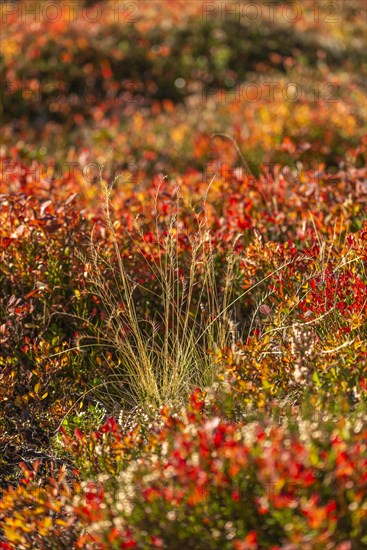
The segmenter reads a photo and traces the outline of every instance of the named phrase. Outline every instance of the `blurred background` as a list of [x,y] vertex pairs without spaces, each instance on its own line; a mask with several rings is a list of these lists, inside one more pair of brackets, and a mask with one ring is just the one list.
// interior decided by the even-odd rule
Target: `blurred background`
[[306,167],[312,162],[335,166],[345,155],[347,149],[358,145],[366,129],[366,2],[358,0],[307,1],[184,1],[179,0],[31,1],[1,3],[1,14],[3,26],[1,56],[2,157],[48,162],[50,158],[64,166],[68,163],[103,162],[109,150],[117,168],[127,167],[138,178],[161,171],[172,174],[195,169],[203,172],[207,164],[217,159],[232,164],[239,160],[231,142],[209,138],[215,132],[226,133],[235,139],[249,163],[300,161]]

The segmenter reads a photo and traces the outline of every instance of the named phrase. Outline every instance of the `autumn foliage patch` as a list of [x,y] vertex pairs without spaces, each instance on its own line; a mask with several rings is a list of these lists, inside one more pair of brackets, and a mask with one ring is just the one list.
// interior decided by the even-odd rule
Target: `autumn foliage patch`
[[222,17],[219,3],[138,0],[122,13],[113,2],[80,3],[71,20],[64,15],[56,21],[40,16],[38,21],[24,20],[20,1],[5,13],[14,32],[6,30],[0,68],[6,84],[2,91],[4,137],[0,151],[0,546],[4,550],[160,548],[172,549],[297,550],[360,550],[367,545],[367,221],[367,186],[363,41],[365,10],[361,2],[345,1],[332,21],[322,5],[302,3],[301,15],[291,24],[292,4],[277,1],[266,18],[265,9],[252,23],[245,17]]

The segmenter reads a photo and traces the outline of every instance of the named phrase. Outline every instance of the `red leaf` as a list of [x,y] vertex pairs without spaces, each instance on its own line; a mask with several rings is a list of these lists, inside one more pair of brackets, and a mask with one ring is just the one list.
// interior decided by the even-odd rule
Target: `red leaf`
[[74,431],[75,437],[80,440],[83,439],[83,434],[77,427]]
[[24,296],[24,299],[27,299],[31,297],[37,293],[38,291],[38,289],[35,289],[31,291]]
[[264,315],[269,315],[271,311],[269,306],[265,305],[261,305],[260,308],[260,313],[262,313]]
[[12,241],[12,239],[8,237],[3,237],[1,243],[2,243],[2,247],[4,248],[8,248],[10,245]]

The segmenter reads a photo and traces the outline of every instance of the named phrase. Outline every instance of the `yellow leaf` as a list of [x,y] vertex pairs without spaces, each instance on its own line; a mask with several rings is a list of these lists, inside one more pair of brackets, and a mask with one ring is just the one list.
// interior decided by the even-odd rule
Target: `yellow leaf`
[[40,387],[40,383],[37,383],[34,388],[35,393],[38,393],[41,386]]
[[58,525],[65,526],[67,526],[68,525],[66,521],[60,519],[56,519],[55,523]]
[[4,525],[3,528],[6,539],[10,542],[15,543],[21,543],[24,541],[24,537],[19,534],[19,529],[18,531],[12,526],[10,526]]
[[48,528],[52,527],[52,523],[53,521],[51,517],[48,516],[43,519],[43,527],[47,529],[50,529]]
[[46,392],[42,395],[41,399],[45,399],[48,395],[48,392]]

